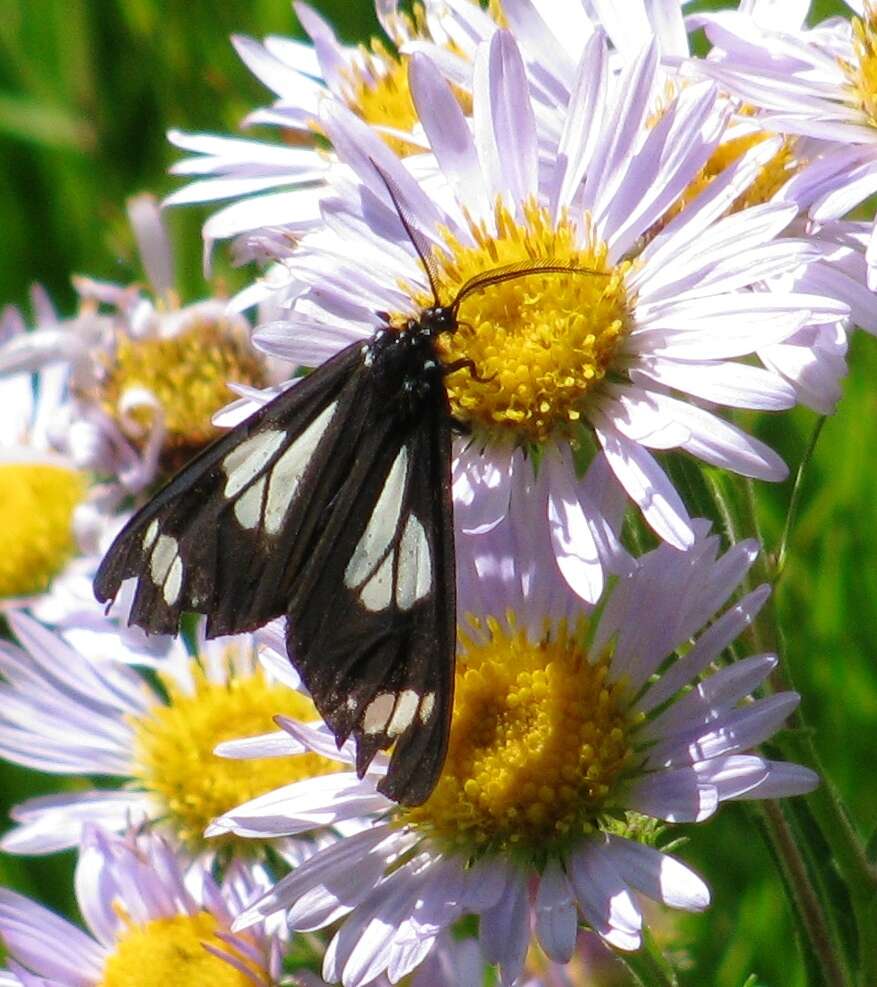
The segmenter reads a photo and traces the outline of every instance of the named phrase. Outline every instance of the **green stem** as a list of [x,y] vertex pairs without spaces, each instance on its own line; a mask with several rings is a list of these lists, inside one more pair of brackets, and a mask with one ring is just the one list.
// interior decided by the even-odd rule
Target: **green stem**
[[731,500],[726,489],[727,477],[711,470],[704,470],[705,480],[726,535],[729,544],[735,544],[744,538],[739,529],[738,520],[733,510]]
[[640,951],[633,953],[615,952],[631,974],[639,987],[679,987],[679,982],[671,965],[660,951],[649,933],[644,929],[643,940],[643,947]]
[[[790,722],[791,729],[775,738],[785,757],[805,764],[821,776],[821,785],[807,798],[811,811],[832,854],[834,861],[851,897],[860,941],[860,957],[864,959],[866,945],[874,955],[877,950],[877,930],[871,920],[874,898],[877,891],[874,868],[870,865],[862,843],[835,788],[824,772],[803,712],[799,708]],[[753,637],[760,649],[765,645],[782,659],[771,678],[771,684],[777,692],[793,687],[788,663],[785,659],[782,634],[774,593],[753,622]],[[825,420],[821,418],[816,424],[798,470],[779,554],[783,553],[794,524],[794,518],[800,508],[802,477],[812,457]],[[751,571],[757,582],[771,581],[775,584],[780,570],[779,560],[774,568],[770,560],[762,553]],[[753,483],[747,481],[748,495],[744,503],[748,515],[742,524],[757,535],[759,530]]]
[[[849,892],[855,915],[861,950],[866,946],[872,949],[877,931],[867,928],[865,923],[870,916],[874,893],[874,879],[862,846],[833,787],[822,774],[810,733],[799,710],[789,729],[775,739],[784,756],[809,766],[822,776],[824,782],[810,797],[811,811]],[[831,903],[822,900],[807,871],[802,854],[784,817],[775,803],[767,803],[765,814],[768,835],[795,901],[796,911],[829,985],[842,984],[842,944],[832,940],[830,923],[825,918]],[[739,497],[726,490],[721,479],[709,477],[708,482],[719,513],[735,542],[742,536],[760,536],[753,483],[745,482],[746,496]],[[751,639],[758,651],[771,651],[783,658],[782,635],[774,600],[772,596],[752,623]],[[749,587],[775,580],[776,570],[762,551],[751,570]],[[781,662],[771,679],[771,685],[779,692],[790,687],[785,663]],[[816,428],[799,470],[799,478],[812,453],[818,434]],[[800,504],[800,493],[795,504],[795,512]]]
[[814,455],[817,444],[828,416],[822,416],[817,421],[813,429],[806,449],[796,472],[794,484],[784,527],[776,555],[775,574],[775,581],[778,581],[784,572],[788,549],[794,525],[799,511],[803,487],[803,479],[806,471]]
[[832,782],[824,772],[810,734],[806,729],[797,729],[777,738],[778,746],[786,758],[807,764],[820,775],[821,782],[818,788],[807,797],[810,811],[831,850],[833,862],[849,893],[859,937],[859,955],[863,965],[873,972],[872,979],[862,981],[870,987],[877,983],[877,924],[874,920],[875,903],[877,899],[877,871],[869,860],[864,846],[850,819]]
[[826,987],[850,987],[850,983],[837,956],[828,923],[819,898],[810,879],[804,860],[790,827],[778,803],[774,801],[764,801],[760,806],[768,836],[783,872],[785,885],[792,899],[801,924],[807,935],[807,943],[819,965]]

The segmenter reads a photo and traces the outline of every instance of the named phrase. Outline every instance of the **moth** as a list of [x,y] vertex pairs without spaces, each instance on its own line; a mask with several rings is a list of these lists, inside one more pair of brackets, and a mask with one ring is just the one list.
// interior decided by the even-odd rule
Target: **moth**
[[356,742],[356,770],[361,778],[378,750],[392,748],[387,772],[377,788],[389,798],[410,806],[423,802],[433,790],[446,757],[453,701],[456,634],[455,569],[451,467],[453,433],[467,431],[452,415],[443,378],[454,372],[478,373],[470,360],[443,365],[436,348],[437,338],[460,329],[459,306],[469,295],[517,276],[575,271],[570,265],[526,262],[484,272],[465,283],[449,304],[440,303],[437,269],[428,247],[404,211],[397,187],[375,164],[398,217],[427,274],[434,303],[398,328],[385,312],[371,340],[351,344],[206,448],[134,515],[110,547],[97,572],[93,589],[99,602],[113,601],[125,579],[137,579],[129,621],[151,634],[177,633],[183,611],[206,614],[208,637],[248,632],[285,615],[287,652],[339,746],[352,735]]

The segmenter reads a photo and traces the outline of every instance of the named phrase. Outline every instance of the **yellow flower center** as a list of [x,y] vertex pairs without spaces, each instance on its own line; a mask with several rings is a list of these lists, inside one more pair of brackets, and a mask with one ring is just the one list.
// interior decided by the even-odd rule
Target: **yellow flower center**
[[[348,107],[370,125],[379,127],[383,126],[402,131],[411,131],[419,121],[408,82],[408,60],[406,56],[394,54],[379,38],[372,38],[369,48],[359,46],[360,64],[347,66],[342,72],[344,81],[343,94]],[[423,5],[415,2],[410,14],[397,10],[391,17],[390,31],[392,39],[398,48],[410,38],[429,40],[430,36]],[[406,156],[421,150],[418,146],[399,137],[384,135],[385,142],[400,156]],[[465,114],[471,114],[471,95],[454,86],[456,96]],[[319,131],[319,125],[315,122],[314,129]]]
[[[397,130],[410,131],[418,120],[408,82],[407,60],[396,56],[378,39],[372,39],[370,50],[361,46],[360,53],[366,68],[350,66],[343,71],[345,81],[344,97],[349,107],[366,122],[374,126],[387,126]],[[384,135],[384,140],[401,157],[417,152],[416,145],[397,137]]]
[[[496,234],[488,233],[483,226],[472,224],[473,246],[446,235],[448,253],[437,254],[443,300],[450,303],[471,278],[515,264],[569,266],[571,270],[557,273],[522,272],[509,279],[465,294],[459,308],[460,330],[440,336],[437,346],[444,364],[471,359],[479,380],[466,368],[448,376],[446,384],[453,414],[468,424],[519,444],[539,443],[554,435],[569,435],[580,420],[585,399],[610,369],[619,341],[631,327],[630,302],[624,283],[630,264],[608,265],[606,245],[594,244],[586,217],[582,229],[565,216],[555,223],[544,208],[530,202],[524,209],[520,223],[501,204],[496,207]],[[416,301],[425,307],[431,301],[422,295]]]
[[453,850],[468,852],[518,849],[539,853],[590,830],[630,755],[629,728],[634,722],[627,712],[623,684],[607,682],[608,657],[591,664],[580,644],[583,629],[561,624],[535,645],[510,613],[505,624],[490,617],[486,622],[487,642],[462,632],[448,760],[435,790],[423,805],[404,812],[400,821],[418,826]]
[[841,64],[851,89],[853,102],[864,112],[872,126],[877,126],[877,9],[869,2],[865,2],[864,18],[852,17],[852,36],[853,50],[857,60],[854,64],[842,60]]
[[76,471],[62,466],[42,463],[0,463],[0,597],[23,596],[43,592],[75,552],[75,540],[72,527],[73,511],[85,495],[85,477]]
[[[647,233],[645,239],[649,241],[729,167],[736,162],[749,150],[775,135],[760,131],[739,136],[720,143],[702,169],[665,214]],[[804,162],[797,155],[797,140],[793,137],[786,137],[777,151],[758,171],[755,178],[726,211],[726,215],[769,201],[784,184],[802,167]]]
[[[118,941],[105,964],[99,987],[239,987],[252,987],[267,980],[267,973],[255,965],[252,958],[233,949],[217,935],[218,925],[216,918],[209,913],[201,912],[193,915],[179,915],[154,919],[142,924],[131,924]],[[207,951],[205,943],[232,955],[252,972],[252,978],[224,960]]]
[[[195,321],[174,337],[137,340],[124,335],[119,337],[113,357],[109,359],[99,398],[107,414],[120,418],[119,401],[130,388],[141,388],[153,394],[163,411],[166,433],[163,465],[170,471],[182,465],[196,452],[221,433],[211,422],[211,417],[234,397],[228,386],[229,381],[263,387],[265,380],[263,361],[244,336],[226,321],[203,318]],[[153,408],[142,404],[129,413],[126,431],[135,443],[145,443],[154,414]]]
[[[267,733],[276,729],[272,716],[279,714],[306,721],[319,718],[310,700],[286,687],[269,681],[259,668],[251,674],[229,675],[226,682],[209,681],[202,667],[193,661],[194,688],[188,692],[168,678],[165,682],[168,703],[153,706],[146,716],[134,718],[136,775],[146,790],[154,794],[164,808],[178,836],[193,848],[203,846],[202,833],[211,820],[244,802],[296,780],[342,769],[342,765],[310,753],[286,758],[243,760],[222,758],[212,753],[219,742]],[[252,840],[242,840],[235,848],[252,847]],[[208,845],[218,845],[214,838]]]

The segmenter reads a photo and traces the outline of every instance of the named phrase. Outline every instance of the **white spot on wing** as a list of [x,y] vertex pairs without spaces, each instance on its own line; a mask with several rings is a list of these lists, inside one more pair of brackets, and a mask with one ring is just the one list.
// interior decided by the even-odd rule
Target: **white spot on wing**
[[368,734],[375,734],[384,732],[396,702],[396,696],[391,693],[384,693],[377,696],[366,708],[363,719],[363,731]]
[[285,433],[281,430],[269,430],[257,434],[244,442],[228,453],[222,462],[222,467],[227,477],[224,493],[229,499],[234,496],[256,477],[284,441]]
[[165,601],[169,607],[173,606],[179,598],[182,585],[183,567],[181,558],[177,555],[171,564],[169,572],[164,583],[163,594]]
[[265,529],[271,536],[279,531],[288,509],[295,495],[300,482],[317,446],[328,428],[337,406],[337,402],[333,402],[323,410],[282,455],[272,469],[265,516]]
[[421,724],[425,725],[429,720],[433,712],[435,704],[435,692],[425,693],[420,703],[419,710],[419,717]]
[[349,561],[344,574],[345,585],[351,588],[358,586],[372,574],[389,547],[396,532],[402,505],[408,466],[408,449],[403,445],[393,462],[366,528]]
[[162,586],[164,583],[172,564],[178,553],[178,545],[176,539],[167,535],[160,535],[153,549],[150,561],[150,573],[155,586]]
[[151,548],[157,537],[159,532],[159,524],[157,518],[150,523],[143,538],[142,546],[144,551],[147,551]]
[[398,559],[398,571],[396,591],[396,602],[401,610],[409,610],[416,601],[428,595],[432,585],[432,568],[429,545],[423,525],[413,514],[408,517],[399,546]]
[[386,730],[388,736],[393,737],[397,736],[405,731],[413,721],[417,712],[419,701],[419,696],[414,690],[406,689],[399,693],[394,711]]
[[389,606],[392,596],[392,580],[394,553],[387,555],[375,574],[371,577],[361,591],[360,598],[364,607],[374,613],[385,609]]
[[235,504],[234,511],[236,518],[243,527],[248,530],[256,528],[260,521],[263,493],[265,485],[264,475],[259,481],[251,486],[238,500]]

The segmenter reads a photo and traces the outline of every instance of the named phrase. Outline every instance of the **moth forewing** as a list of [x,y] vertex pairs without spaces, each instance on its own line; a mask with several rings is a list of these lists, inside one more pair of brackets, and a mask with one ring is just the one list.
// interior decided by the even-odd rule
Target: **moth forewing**
[[[318,462],[332,460],[336,477],[344,471],[344,460],[352,457],[358,436],[340,432],[337,422],[330,424],[308,457],[300,457],[296,470],[279,475],[305,433],[334,404],[340,407],[360,405],[362,355],[357,346],[347,348],[299,383],[280,394],[197,456],[132,517],[103,558],[94,581],[95,596],[103,603],[115,599],[125,579],[137,579],[129,621],[150,633],[175,634],[184,610],[207,614],[210,636],[248,631],[286,613],[287,601],[277,577],[301,566],[323,507],[317,499],[321,486],[314,483]],[[279,497],[294,489],[279,521]],[[323,496],[331,499],[335,491],[322,489]],[[333,477],[321,476],[329,488]]]
[[[338,509],[325,531],[324,554],[314,559],[312,570],[292,597],[288,630],[288,649],[320,712],[341,742],[352,734],[357,740],[357,767],[361,774],[378,750],[393,745],[389,771],[378,788],[390,797],[412,805],[425,799],[436,782],[445,756],[453,693],[453,659],[455,643],[455,593],[450,474],[450,433],[443,405],[427,406],[418,422],[404,422],[405,436],[399,447],[363,451],[350,478],[350,491],[357,490],[362,511]],[[373,421],[365,431],[364,446],[381,441],[382,427]]]

